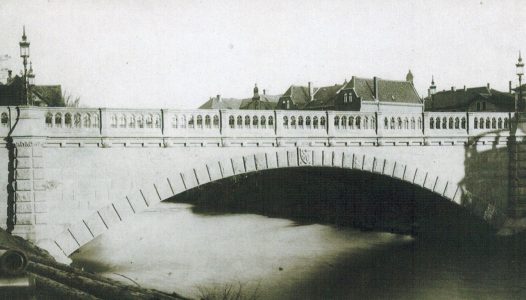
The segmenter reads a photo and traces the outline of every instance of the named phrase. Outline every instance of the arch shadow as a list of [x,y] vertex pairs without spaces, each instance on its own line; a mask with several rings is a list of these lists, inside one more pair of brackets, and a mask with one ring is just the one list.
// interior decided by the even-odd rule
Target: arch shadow
[[[72,225],[59,235],[49,245],[42,245],[55,256],[62,255],[68,256],[85,244],[114,226],[156,203],[193,190],[200,190],[199,187],[226,179],[231,178],[235,181],[240,176],[251,176],[255,173],[271,173],[280,169],[295,169],[300,172],[305,169],[313,170],[320,169],[335,169],[346,170],[354,174],[369,174],[370,178],[388,178],[391,188],[395,183],[404,182],[404,186],[415,186],[427,193],[448,201],[450,205],[457,206],[461,204],[464,191],[457,184],[423,170],[407,165],[381,158],[355,154],[349,151],[335,150],[325,150],[310,148],[295,148],[287,150],[270,151],[204,163],[200,166],[164,178],[153,184],[145,186],[121,198],[98,210],[88,217]],[[364,228],[381,226],[401,232],[411,232],[415,230],[406,227],[402,230],[398,227],[375,221],[370,224],[373,219],[369,214],[363,213],[369,217],[360,219],[355,217],[349,220]],[[372,212],[389,211],[393,208],[381,201],[374,205]],[[414,209],[409,202],[398,207],[408,210]],[[384,218],[375,218],[380,220]]]

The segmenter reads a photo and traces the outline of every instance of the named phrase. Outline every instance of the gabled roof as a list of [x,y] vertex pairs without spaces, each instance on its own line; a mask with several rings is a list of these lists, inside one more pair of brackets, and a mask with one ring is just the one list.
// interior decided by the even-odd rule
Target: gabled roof
[[307,103],[310,101],[309,92],[309,91],[308,87],[291,85],[287,90],[281,97],[282,98],[290,98],[293,102],[296,105],[301,108],[302,107]]
[[343,86],[343,84],[336,84],[332,86],[321,87],[315,91],[313,98],[315,98],[304,107],[307,109],[318,109],[326,108],[334,106],[334,101],[336,96],[338,92]]
[[218,102],[216,98],[210,98],[209,100],[200,106],[199,105],[199,109],[239,109],[239,108],[242,104],[242,99],[228,98],[223,98],[219,101]]
[[450,109],[467,107],[474,100],[482,98],[499,105],[514,107],[514,96],[508,93],[504,93],[484,86],[485,87],[478,87],[463,89],[451,90],[438,92],[434,94],[431,101],[427,101],[426,108],[430,110]]
[[264,110],[272,110],[276,108],[277,104],[278,101],[281,95],[270,95],[262,94],[264,95],[259,95],[259,99],[249,98],[251,99],[243,99],[243,100],[239,108],[240,109]]
[[37,103],[44,103],[48,106],[53,107],[61,107],[66,104],[63,103],[61,85],[38,85],[31,88],[31,92],[34,97],[34,101]]
[[[386,80],[377,78],[378,90],[378,100],[381,102],[390,102],[407,103],[422,104],[421,100],[412,83],[407,81]],[[366,78],[360,78],[354,76],[342,89],[354,89],[358,97],[365,101],[375,101],[374,92],[374,79]]]

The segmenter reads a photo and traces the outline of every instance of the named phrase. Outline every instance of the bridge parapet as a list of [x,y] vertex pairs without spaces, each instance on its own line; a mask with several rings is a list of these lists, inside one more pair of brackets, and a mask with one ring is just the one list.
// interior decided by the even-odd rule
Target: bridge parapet
[[[344,111],[236,110],[193,110],[147,109],[81,108],[13,107],[0,107],[0,133],[7,137],[21,110],[32,118],[24,118],[24,122],[31,120],[31,135],[54,137],[110,138],[114,137],[161,138],[198,138],[202,137],[219,138],[281,138],[295,137],[324,139],[331,138],[340,138],[382,140],[403,137],[417,139],[453,137],[466,139],[471,137],[490,136],[509,136],[511,113],[489,112],[472,112],[468,113],[456,112],[394,113],[372,113]],[[25,127],[19,124],[17,132]]]

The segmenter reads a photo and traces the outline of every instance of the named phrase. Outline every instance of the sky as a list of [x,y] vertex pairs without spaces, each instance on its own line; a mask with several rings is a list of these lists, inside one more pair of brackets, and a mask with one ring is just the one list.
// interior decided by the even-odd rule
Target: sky
[[0,0],[0,58],[7,54],[11,59],[0,62],[0,68],[11,68],[17,74],[22,68],[18,44],[25,24],[37,84],[60,84],[66,93],[81,98],[81,105],[93,107],[182,108],[196,108],[211,97],[219,94],[223,97],[251,97],[255,82],[269,94],[283,94],[291,84],[325,86],[340,83],[353,76],[402,80],[410,69],[414,75],[415,87],[421,96],[425,96],[433,74],[439,90],[491,84],[492,88],[507,91],[510,79],[516,86],[515,66],[520,48],[526,54],[526,6],[522,0],[510,1],[392,1],[384,0],[338,1],[305,0],[197,1],[186,0],[114,1],[32,1]]

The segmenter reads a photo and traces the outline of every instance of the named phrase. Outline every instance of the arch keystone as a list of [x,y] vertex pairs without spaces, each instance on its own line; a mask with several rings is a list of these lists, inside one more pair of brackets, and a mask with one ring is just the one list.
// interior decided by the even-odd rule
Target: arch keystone
[[298,154],[297,152],[298,160],[298,165],[301,166],[311,166],[313,163],[313,154],[311,150],[303,148],[298,148]]

